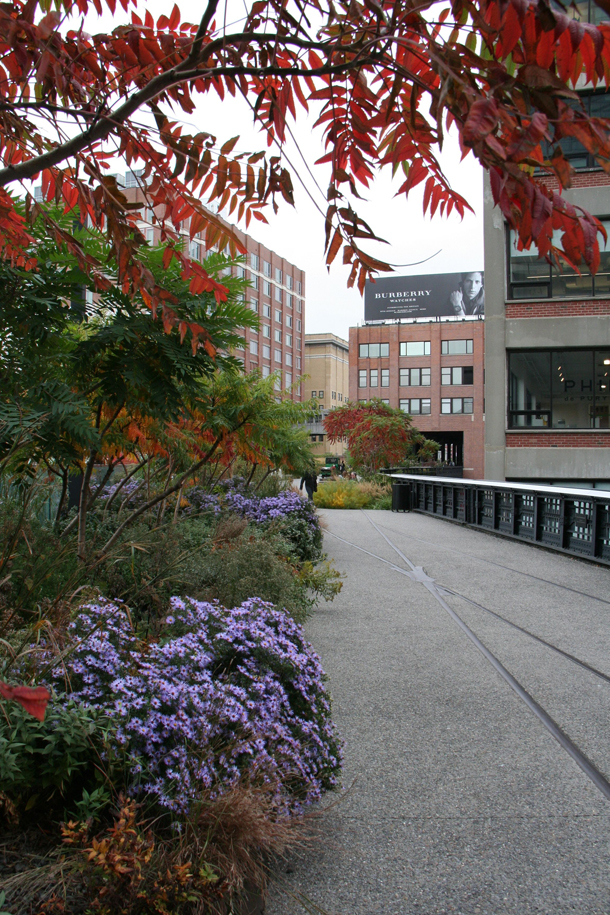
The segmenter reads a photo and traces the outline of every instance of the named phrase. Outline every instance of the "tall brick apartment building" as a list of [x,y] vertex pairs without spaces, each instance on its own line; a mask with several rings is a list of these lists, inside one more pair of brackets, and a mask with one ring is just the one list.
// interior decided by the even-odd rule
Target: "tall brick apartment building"
[[[245,264],[236,268],[238,274],[247,278],[252,285],[246,296],[251,309],[258,314],[260,321],[259,332],[243,328],[244,347],[234,354],[244,361],[245,370],[260,369],[264,377],[273,372],[281,372],[281,387],[289,387],[304,372],[305,272],[239,229],[232,227],[246,249]],[[150,244],[158,243],[160,232],[154,221],[152,211],[143,206],[140,227]],[[129,171],[125,177],[126,194],[131,200],[144,202],[137,175]],[[193,259],[203,260],[207,254],[203,241],[198,237],[188,242],[190,255]],[[292,394],[293,400],[303,400],[303,392],[299,389]]]
[[[536,257],[536,252],[518,252],[511,234],[493,205],[488,185],[485,194],[486,372],[486,403],[485,476],[489,479],[610,488],[610,242],[602,252],[600,269],[597,276],[579,275],[567,268],[556,269]],[[598,216],[610,234],[610,180],[575,140],[568,140],[563,150],[578,171],[572,188],[564,194],[569,201]],[[610,117],[610,94],[588,92],[581,95],[592,115]]]
[[349,341],[350,401],[364,401],[377,397],[411,415],[415,426],[427,436],[439,442],[443,459],[464,468],[464,478],[482,479],[484,466],[484,377],[485,321],[466,319],[462,320],[377,324],[351,328]]

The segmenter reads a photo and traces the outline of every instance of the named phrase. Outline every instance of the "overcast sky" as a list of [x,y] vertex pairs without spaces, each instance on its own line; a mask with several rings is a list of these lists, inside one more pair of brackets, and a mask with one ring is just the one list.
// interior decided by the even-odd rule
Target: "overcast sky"
[[[393,197],[404,176],[392,183],[390,172],[381,175],[368,191],[359,191],[366,200],[354,202],[354,208],[388,244],[365,244],[364,249],[388,263],[413,266],[396,266],[396,275],[406,275],[483,270],[482,173],[471,154],[461,163],[456,139],[448,136],[441,161],[451,185],[467,199],[475,211],[475,215],[424,218],[422,211],[423,183],[413,191],[408,202]],[[297,124],[290,123],[299,147],[289,141],[286,150],[295,190],[295,208],[283,203],[277,216],[268,210],[268,227],[252,219],[249,230],[258,240],[306,271],[306,333],[331,332],[347,339],[349,327],[363,321],[363,300],[357,291],[347,289],[348,267],[343,267],[341,252],[328,273],[324,257],[324,217],[328,179],[328,168],[312,165],[323,153],[320,133],[312,131],[314,119],[304,114]],[[208,131],[217,137],[219,146],[238,133],[241,138],[233,153],[266,149],[266,138],[253,127],[251,114],[244,101],[229,98],[222,102],[214,95],[199,103],[195,114],[179,118],[196,131]],[[118,4],[114,20],[108,12],[100,19],[87,17],[87,26],[92,32],[110,29],[128,19]],[[197,21],[203,7],[192,0],[178,0],[183,20]],[[168,0],[154,0],[148,3],[138,3],[138,14],[148,7],[156,19],[161,13],[170,14]],[[299,149],[312,170],[314,178],[306,171]]]

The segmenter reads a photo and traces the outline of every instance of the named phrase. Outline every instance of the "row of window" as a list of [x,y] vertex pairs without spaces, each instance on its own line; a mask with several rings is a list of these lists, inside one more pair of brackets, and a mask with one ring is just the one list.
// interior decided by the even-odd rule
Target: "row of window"
[[[427,367],[421,368],[399,368],[399,383],[400,387],[431,386],[431,369]],[[473,366],[464,366],[462,367],[441,367],[441,385],[473,385]],[[360,369],[358,375],[358,384],[359,388],[370,387],[390,387],[390,369],[384,369]]]
[[[318,391],[314,390],[311,394],[312,399],[320,399],[320,400],[324,398],[324,391],[322,390]],[[343,394],[339,392],[331,391],[331,400],[343,401]]]
[[[293,317],[289,314],[282,316],[282,312],[278,309],[275,309],[275,319],[276,323],[282,323],[282,320],[288,328],[293,328]],[[271,316],[271,307],[269,304],[263,303],[260,309],[263,317],[270,318]],[[259,302],[255,299],[251,299],[249,304],[252,311],[259,314]],[[301,332],[302,328],[302,320],[298,318],[296,320],[296,328],[297,332]]]
[[597,428],[610,429],[610,349],[567,350],[513,351],[508,355],[509,386],[509,407],[508,424],[510,428],[537,427],[584,429]]
[[[441,340],[441,355],[465,355],[473,353],[473,339],[461,339],[459,340]],[[431,352],[431,341],[408,341],[399,343],[399,355],[413,357],[429,356]],[[389,357],[389,343],[368,343],[359,345],[359,358],[378,358]]]
[[[441,414],[472,414],[474,410],[473,398],[441,398]],[[431,415],[431,398],[410,398],[408,399],[400,399],[399,406],[402,411],[414,415]],[[383,403],[390,403],[387,399]]]
[[[286,275],[284,278],[281,268],[276,267],[274,271],[274,278],[276,283],[285,285],[290,290],[295,289],[298,295],[302,295],[302,282],[298,279],[295,284],[291,275]],[[260,257],[256,254],[252,253],[250,256],[250,265],[253,270],[260,272]],[[263,275],[270,278],[272,277],[272,266],[270,262],[263,260]]]
[[[260,332],[263,337],[271,339],[271,329],[270,325],[262,324],[260,328]],[[280,329],[274,329],[274,342],[281,344],[283,339],[282,332]],[[286,333],[284,338],[286,346],[292,347],[293,343],[293,335],[289,333]],[[299,352],[301,348],[301,338],[297,337],[295,339],[295,347]],[[258,331],[251,329],[250,333],[255,337],[258,335]]]
[[[250,339],[249,346],[251,355],[256,355],[261,354],[264,359],[271,359],[271,349],[270,345],[264,343],[259,347],[258,341]],[[295,368],[301,370],[301,357],[297,355],[293,357],[293,354],[285,352],[284,357],[284,361],[286,365],[293,366],[293,358]],[[282,349],[274,348],[274,358],[277,363],[282,363]]]

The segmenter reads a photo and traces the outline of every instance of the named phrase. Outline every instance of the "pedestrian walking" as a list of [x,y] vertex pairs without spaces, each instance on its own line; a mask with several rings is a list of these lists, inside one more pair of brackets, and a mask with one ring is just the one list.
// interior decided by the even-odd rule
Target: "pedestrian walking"
[[313,501],[313,493],[317,491],[317,475],[312,472],[306,472],[303,476],[300,483],[300,490],[302,491],[304,484],[309,501]]

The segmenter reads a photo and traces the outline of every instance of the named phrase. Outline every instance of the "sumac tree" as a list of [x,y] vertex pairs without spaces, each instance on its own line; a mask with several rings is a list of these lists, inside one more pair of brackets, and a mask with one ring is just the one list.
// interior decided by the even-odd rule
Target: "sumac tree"
[[427,439],[412,426],[410,416],[378,399],[374,399],[365,403],[348,403],[328,413],[323,421],[330,443],[346,438],[351,464],[359,471],[369,473],[398,464],[434,457],[438,448],[437,443]]
[[[600,223],[561,196],[573,179],[573,168],[560,147],[563,139],[576,138],[604,170],[610,170],[608,121],[587,115],[575,91],[576,85],[607,86],[610,69],[610,23],[580,23],[556,0],[453,0],[444,7],[431,0],[292,0],[259,0],[218,10],[218,0],[208,0],[198,23],[183,22],[177,6],[157,19],[128,0],[103,0],[118,21],[112,32],[88,35],[81,20],[92,8],[102,13],[102,0],[9,0],[0,7],[0,250],[15,263],[29,265],[29,221],[39,208],[28,193],[28,213],[20,215],[9,192],[28,192],[28,179],[41,180],[44,197],[105,230],[112,245],[125,293],[138,289],[150,308],[162,307],[169,328],[178,321],[170,313],[172,300],[139,257],[144,240],[137,226],[137,204],[130,204],[109,168],[117,157],[141,172],[139,180],[147,202],[159,215],[168,261],[175,257],[194,294],[210,291],[221,301],[225,287],[178,245],[181,230],[203,237],[207,246],[240,243],[221,216],[265,220],[265,209],[281,200],[293,203],[292,181],[281,154],[290,121],[314,104],[330,171],[325,228],[325,254],[329,265],[341,251],[344,264],[351,265],[349,284],[363,289],[366,279],[390,267],[367,252],[364,246],[377,235],[357,214],[354,201],[369,188],[379,168],[405,171],[400,196],[424,184],[424,213],[463,213],[469,204],[449,186],[437,158],[446,130],[455,125],[464,154],[471,152],[489,172],[494,200],[523,247],[536,246],[542,256],[598,269]],[[245,96],[273,154],[236,152],[238,137],[217,138],[205,130],[191,132],[179,122],[180,115],[191,120],[198,100],[211,96]],[[100,289],[107,283],[102,264],[81,250],[77,240],[50,219],[47,229],[72,247]],[[185,325],[196,344],[200,330],[193,320]],[[601,9],[610,9],[609,0],[597,0]]]

